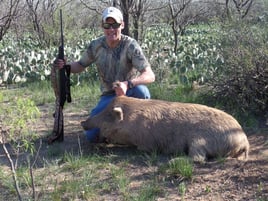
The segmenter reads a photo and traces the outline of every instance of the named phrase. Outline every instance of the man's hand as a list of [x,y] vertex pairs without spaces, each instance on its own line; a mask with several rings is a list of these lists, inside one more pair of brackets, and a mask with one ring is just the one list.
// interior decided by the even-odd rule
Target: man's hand
[[55,68],[62,69],[64,66],[66,62],[66,58],[65,60],[59,59],[55,59],[53,63],[53,67]]
[[127,81],[122,82],[118,81],[117,81],[113,83],[113,89],[114,89],[117,96],[121,96],[126,95],[127,90],[128,86],[128,85]]

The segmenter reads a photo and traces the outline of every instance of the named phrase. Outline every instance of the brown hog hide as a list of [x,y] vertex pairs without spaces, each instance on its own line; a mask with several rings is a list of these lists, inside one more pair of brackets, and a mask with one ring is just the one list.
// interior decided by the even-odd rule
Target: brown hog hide
[[81,123],[82,127],[86,130],[96,127],[100,127],[101,135],[105,137],[109,142],[137,146],[138,149],[146,151],[159,151],[165,153],[185,153],[192,157],[194,161],[203,161],[210,158],[221,157],[234,157],[236,158],[244,153],[245,159],[247,158],[249,149],[249,143],[246,136],[238,122],[230,115],[220,110],[203,105],[186,103],[170,102],[159,100],[146,100],[121,96],[115,98],[101,113]]

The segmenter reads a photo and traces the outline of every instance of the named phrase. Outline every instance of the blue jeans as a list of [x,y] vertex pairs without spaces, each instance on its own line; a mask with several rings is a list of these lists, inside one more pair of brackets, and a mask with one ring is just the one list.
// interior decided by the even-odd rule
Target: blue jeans
[[[146,85],[138,85],[128,90],[127,89],[126,96],[131,97],[133,97],[143,99],[149,99],[151,98],[149,90]],[[110,94],[112,95],[103,95],[101,96],[99,101],[95,108],[91,110],[90,117],[92,117],[96,115],[105,109],[108,104],[114,99],[116,95],[114,94]],[[100,131],[100,129],[98,128],[93,128],[93,129],[85,131],[86,138],[91,142],[97,142]]]

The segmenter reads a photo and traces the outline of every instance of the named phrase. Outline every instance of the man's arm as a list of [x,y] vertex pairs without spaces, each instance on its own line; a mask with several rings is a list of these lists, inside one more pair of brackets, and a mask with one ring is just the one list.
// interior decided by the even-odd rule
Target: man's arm
[[[67,64],[71,66],[71,73],[79,73],[85,70],[85,68],[78,62],[72,62]],[[56,62],[55,60],[54,64],[57,68],[62,69],[64,67],[65,63],[65,61],[61,59],[56,59]]]
[[139,76],[131,80],[120,82],[114,88],[116,95],[119,96],[126,95],[126,92],[128,88],[128,81],[131,81],[133,85],[134,86],[142,84],[147,84],[151,83],[155,81],[155,75],[150,66],[148,66],[143,70]]
[[131,80],[130,80],[133,84],[134,86],[142,84],[147,84],[151,83],[155,81],[155,75],[150,66],[146,67],[142,72],[141,70],[141,74],[137,77]]
[[85,66],[84,68],[79,62],[72,62],[70,63],[71,67],[71,72],[74,73],[79,73],[85,70]]

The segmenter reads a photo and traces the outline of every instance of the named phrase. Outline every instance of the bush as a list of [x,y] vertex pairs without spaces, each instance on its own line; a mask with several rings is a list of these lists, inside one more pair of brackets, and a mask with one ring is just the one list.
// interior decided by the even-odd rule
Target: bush
[[239,115],[246,116],[253,115],[259,117],[264,117],[268,110],[268,62],[267,29],[260,26],[250,26],[247,24],[241,24],[235,23],[224,27],[221,39],[223,53],[222,53],[225,59],[225,63],[218,69],[216,77],[209,82],[212,87],[212,97],[227,110],[231,110],[236,111]]

